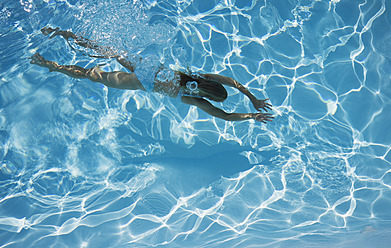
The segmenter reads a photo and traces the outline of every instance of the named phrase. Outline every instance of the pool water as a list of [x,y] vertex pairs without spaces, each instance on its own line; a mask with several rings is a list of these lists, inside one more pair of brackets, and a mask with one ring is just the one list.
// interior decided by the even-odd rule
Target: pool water
[[[391,240],[391,40],[391,1],[385,0],[252,0],[203,1],[199,0],[135,0],[131,1],[97,0],[1,0],[0,8],[0,247],[358,247],[388,247]],[[216,73],[232,77],[246,86],[259,98],[270,98],[274,120],[267,124],[252,121],[228,122],[211,117],[200,110],[159,94],[111,89],[84,79],[76,79],[30,64],[28,58],[38,52],[46,58],[62,64],[75,64],[88,68],[99,64],[105,71],[124,70],[114,59],[95,59],[87,56],[91,51],[68,43],[60,37],[49,39],[41,34],[40,29],[45,26],[60,27],[132,55],[161,63],[175,70]],[[232,89],[228,89],[229,97],[225,103],[214,104],[228,112],[255,112],[251,102],[243,95]]]

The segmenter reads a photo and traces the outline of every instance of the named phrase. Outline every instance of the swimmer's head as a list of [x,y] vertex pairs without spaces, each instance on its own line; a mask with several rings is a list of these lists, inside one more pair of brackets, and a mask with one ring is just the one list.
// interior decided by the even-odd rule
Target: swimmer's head
[[228,95],[226,89],[219,83],[213,80],[207,79],[201,76],[193,74],[189,75],[190,74],[180,73],[180,78],[181,86],[183,86],[186,92],[191,95],[196,95],[207,98],[213,101],[222,102],[226,99]]

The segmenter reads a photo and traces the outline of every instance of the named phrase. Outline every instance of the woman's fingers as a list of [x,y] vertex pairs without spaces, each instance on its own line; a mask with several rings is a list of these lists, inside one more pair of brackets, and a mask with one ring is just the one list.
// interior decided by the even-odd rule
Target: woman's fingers
[[254,119],[257,121],[259,121],[263,123],[267,123],[267,121],[271,121],[275,118],[271,115],[273,114],[265,113],[258,113],[256,114]]

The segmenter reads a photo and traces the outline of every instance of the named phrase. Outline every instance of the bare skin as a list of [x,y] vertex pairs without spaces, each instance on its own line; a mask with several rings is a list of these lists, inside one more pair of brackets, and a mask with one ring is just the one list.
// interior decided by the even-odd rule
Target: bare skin
[[57,36],[62,36],[68,43],[72,49],[74,49],[69,40],[72,39],[74,43],[82,47],[94,50],[100,54],[100,56],[87,54],[88,56],[98,58],[115,58],[119,63],[130,71],[134,73],[135,66],[122,55],[124,54],[120,52],[111,47],[105,46],[104,47],[100,46],[96,42],[77,35],[70,31],[64,31],[57,28],[54,29],[49,27],[45,27],[41,29],[42,34],[46,36],[52,34],[48,39],[51,39]]
[[130,73],[119,71],[109,72],[105,72],[99,69],[99,67],[95,67],[88,69],[79,66],[73,65],[59,65],[55,62],[44,59],[39,53],[34,54],[31,58],[30,64],[35,64],[47,68],[51,71],[55,71],[63,73],[74,78],[85,78],[90,80],[94,82],[102,83],[108,87],[120,89],[137,90],[146,90],[140,82],[134,73]]
[[202,74],[202,76],[208,79],[212,79],[219,82],[224,85],[232,87],[237,89],[242,93],[248,97],[253,104],[254,108],[260,112],[262,108],[265,111],[271,110],[272,105],[265,102],[270,99],[266,99],[262,100],[256,98],[247,88],[235,80],[229,77],[223,76],[216,74]]
[[[116,58],[118,62],[130,71],[130,73],[119,71],[105,72],[96,67],[87,69],[74,65],[58,65],[57,63],[45,59],[38,53],[32,56],[30,63],[45,67],[52,71],[60,72],[75,78],[85,78],[95,82],[101,83],[112,88],[132,90],[146,90],[141,83],[134,72],[134,66],[122,56],[117,55],[113,55],[111,48],[105,48],[105,52],[109,51],[111,52],[102,54],[108,58]],[[223,119],[227,121],[239,121],[251,119],[265,123],[273,120],[273,116],[268,113],[227,113],[223,110],[214,106],[207,100],[200,97],[182,96],[181,101],[187,104],[196,106],[212,116]],[[270,99],[261,100],[256,98],[247,88],[235,80],[231,78],[215,74],[201,74],[205,79],[209,79],[224,85],[235,88],[248,97],[253,104],[254,108],[259,111],[271,109],[272,105],[265,102]],[[69,31],[62,31],[58,29],[44,28],[40,31],[45,35],[55,32],[50,38],[52,38],[57,35],[61,35],[66,39],[72,38],[74,41],[78,41],[78,45],[98,51],[101,51],[99,47],[87,39],[75,35]],[[176,98],[180,89],[187,90],[177,82],[178,77],[172,81],[161,82],[155,79],[153,92],[161,93]]]

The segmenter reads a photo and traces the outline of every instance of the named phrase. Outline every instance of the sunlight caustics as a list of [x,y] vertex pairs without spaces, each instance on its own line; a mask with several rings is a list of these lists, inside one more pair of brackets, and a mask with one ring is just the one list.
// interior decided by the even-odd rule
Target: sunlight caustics
[[[0,75],[0,247],[47,247],[52,246],[91,247],[204,247],[322,247],[332,245],[350,247],[385,247],[391,236],[391,131],[391,90],[390,5],[386,0],[255,1],[246,0],[228,1],[66,1],[18,1],[0,6],[1,50]],[[179,100],[144,92],[114,90],[85,80],[75,79],[31,65],[27,58],[37,51],[62,64],[75,64],[86,67],[100,65],[102,70],[124,70],[115,60],[93,59],[87,56],[91,51],[83,50],[59,38],[47,39],[38,31],[46,25],[72,30],[104,45],[126,52],[133,60],[149,69],[162,64],[174,69],[223,74],[234,78],[250,89],[258,98],[270,98],[275,119],[266,125],[254,121],[228,122],[213,118],[196,108],[180,104]],[[224,104],[215,104],[228,112],[255,112],[250,101],[232,89],[227,89],[230,96]]]

